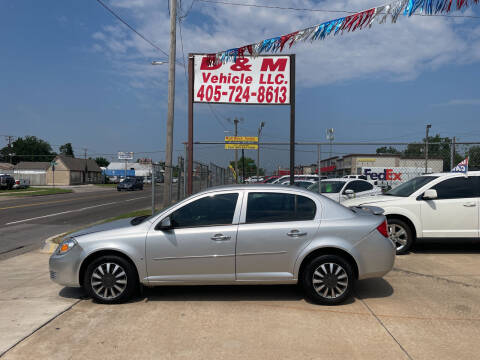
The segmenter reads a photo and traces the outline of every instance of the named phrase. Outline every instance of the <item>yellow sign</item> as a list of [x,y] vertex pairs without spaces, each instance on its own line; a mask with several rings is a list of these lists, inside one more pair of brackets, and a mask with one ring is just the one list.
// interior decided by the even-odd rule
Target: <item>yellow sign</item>
[[374,158],[357,158],[357,162],[376,162],[376,159]]
[[225,149],[258,149],[258,144],[225,144]]
[[258,137],[239,136],[225,136],[225,142],[257,142],[258,144]]

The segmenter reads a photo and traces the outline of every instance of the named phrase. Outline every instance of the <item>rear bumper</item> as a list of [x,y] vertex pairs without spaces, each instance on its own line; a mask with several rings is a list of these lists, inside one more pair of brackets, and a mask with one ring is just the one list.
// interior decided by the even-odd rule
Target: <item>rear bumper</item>
[[361,241],[354,246],[353,250],[357,262],[359,273],[359,279],[363,279],[377,277],[381,277],[385,275],[393,269],[396,254],[396,250],[395,246],[391,240],[382,236],[376,229],[370,233]]

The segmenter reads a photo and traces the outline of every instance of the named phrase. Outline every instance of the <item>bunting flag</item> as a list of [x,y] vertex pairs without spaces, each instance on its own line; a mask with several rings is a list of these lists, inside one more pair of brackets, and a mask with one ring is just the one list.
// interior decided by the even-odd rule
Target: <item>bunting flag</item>
[[295,44],[301,41],[307,41],[322,40],[331,35],[343,34],[344,30],[348,32],[372,27],[375,22],[381,24],[386,23],[389,19],[392,23],[396,23],[400,14],[407,16],[411,16],[417,13],[428,15],[444,14],[449,13],[454,7],[458,10],[464,8],[473,3],[478,4],[479,0],[397,0],[392,3],[373,8],[333,20],[332,20],[284,35],[260,41],[260,42],[219,52],[215,54],[209,54],[211,63],[227,62],[231,61],[235,62],[237,58],[245,55],[256,56],[263,53],[271,53],[282,52],[286,47],[290,48]]
[[468,172],[468,155],[464,160],[459,163],[456,167],[451,170],[451,172],[462,173],[464,173],[466,176]]

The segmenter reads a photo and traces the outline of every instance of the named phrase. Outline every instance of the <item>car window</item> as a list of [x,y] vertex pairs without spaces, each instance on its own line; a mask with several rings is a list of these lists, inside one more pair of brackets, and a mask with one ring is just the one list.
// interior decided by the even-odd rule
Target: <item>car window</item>
[[315,218],[316,206],[314,201],[307,197],[292,194],[278,193],[249,193],[248,198],[246,219],[246,223],[272,222],[293,221],[311,220]]
[[437,191],[438,199],[444,199],[465,198],[478,197],[480,196],[479,189],[479,176],[462,177],[456,177],[447,179],[433,186],[432,189],[435,189]]
[[230,193],[228,194],[219,194],[210,196],[206,196],[190,203],[173,212],[170,216],[171,223],[175,229],[176,228],[221,225],[227,225],[232,224],[233,218],[238,197],[238,193]]
[[374,187],[369,183],[364,181],[356,180],[349,183],[348,183],[344,191],[347,190],[353,190],[355,194],[356,193],[364,191],[370,190]]
[[[322,181],[320,185],[321,187],[321,193],[339,193],[345,184],[345,182],[343,181]],[[318,192],[318,187],[317,190]]]
[[392,196],[407,197],[409,196],[430,182],[438,178],[435,176],[420,176],[412,179],[386,192],[384,195]]

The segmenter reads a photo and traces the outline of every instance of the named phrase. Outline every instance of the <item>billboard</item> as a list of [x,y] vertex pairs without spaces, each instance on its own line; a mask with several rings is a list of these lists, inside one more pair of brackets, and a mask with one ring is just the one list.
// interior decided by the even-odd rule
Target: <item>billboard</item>
[[235,62],[213,63],[208,55],[194,55],[194,86],[193,101],[197,103],[218,103],[241,104],[290,105],[290,69],[291,61],[290,56],[260,56],[256,57],[246,56],[237,58]]

